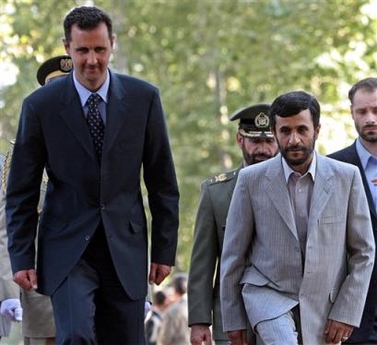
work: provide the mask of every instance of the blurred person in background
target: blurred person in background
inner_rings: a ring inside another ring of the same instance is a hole
[[[176,273],[173,278],[172,283],[173,292],[170,298],[170,304],[165,311],[162,320],[161,326],[159,331],[157,345],[190,345],[190,330],[188,326],[187,294],[187,274],[183,273]]]
[[[148,312],[146,316],[145,323],[145,329],[146,339],[147,345],[157,345],[157,339],[158,335],[161,325],[163,317],[164,312],[169,305],[169,299],[166,293],[162,290],[153,293],[153,303],[151,308]]]
[[[358,166],[361,175],[368,202],[375,242],[377,239],[377,78],[371,77],[359,81],[353,85],[349,91],[350,109],[358,137],[353,144],[341,150],[329,155],[329,157]],[[375,263],[361,322],[360,327],[355,329],[350,338],[344,343],[365,345],[368,344],[377,344],[377,265]]]
[[[8,251],[7,248],[7,238],[5,216],[5,190],[4,186],[5,182],[4,163],[5,157],[0,154],[0,339],[3,337],[8,337],[11,329],[12,322],[22,322],[22,313],[23,313],[20,301],[20,296],[19,287],[13,281]]]

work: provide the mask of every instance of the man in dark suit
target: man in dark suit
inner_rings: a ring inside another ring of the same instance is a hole
[[[191,330],[191,345],[212,344],[212,338],[216,345],[229,344],[229,339],[222,329],[220,306],[219,285],[219,275],[220,271],[219,264],[222,248],[226,219],[232,195],[241,166],[235,170],[215,176],[204,181],[202,185],[195,227],[188,286],[188,317]],[[236,136],[236,140],[243,156],[242,167],[250,165],[264,161],[276,155],[278,151],[278,145],[270,129],[268,116],[269,104],[257,104],[236,111],[230,118],[231,121],[239,120],[239,129]],[[212,326],[212,337],[211,335],[210,326]]]
[[[329,155],[329,157],[355,165],[359,168],[367,197],[375,240],[377,239],[377,78],[366,78],[353,85],[349,92],[350,108],[355,127],[359,135],[352,145]],[[353,333],[346,343],[359,344],[377,344],[377,265],[375,264],[370,283],[366,302],[360,327],[355,329]]]
[[[111,72],[107,67],[114,43],[111,18],[99,8],[82,6],[74,9],[64,19],[64,45],[73,62],[73,72],[35,91],[24,100],[12,161],[7,190],[7,225],[11,263],[15,281],[26,290],[37,288],[40,293],[51,296],[56,324],[58,344],[144,344],[144,303],[147,292],[148,260],[148,236],[145,212],[141,193],[140,178],[142,169],[152,217],[149,283],[160,284],[170,272],[175,260],[177,241],[179,192],[162,108],[157,88],[142,80]],[[41,178],[45,167],[48,177],[48,184],[38,234],[37,272],[34,263],[34,242],[38,219],[37,208]]]

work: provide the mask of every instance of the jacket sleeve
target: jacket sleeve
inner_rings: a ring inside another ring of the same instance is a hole
[[[152,100],[146,132],[143,163],[144,180],[148,193],[149,206],[152,218],[152,236],[151,261],[159,264],[163,264],[173,266],[175,262],[175,257],[177,245],[179,218],[178,220],[179,208],[179,194],[172,154],[162,107],[158,91],[156,91]]]
[[[208,185],[205,181],[201,187],[200,199],[196,219],[194,233],[194,238],[192,250],[188,284],[188,320],[189,326],[196,324],[212,324],[213,298],[213,288],[216,264],[218,259],[218,253],[216,227],[217,229],[213,207],[210,196]]]
[[[348,275],[341,287],[328,318],[336,320],[358,327],[360,323],[374,263],[375,253],[375,245],[369,212],[365,212],[368,208],[367,201],[359,171],[355,166],[349,194],[348,215],[346,244],[349,257],[348,262]]]

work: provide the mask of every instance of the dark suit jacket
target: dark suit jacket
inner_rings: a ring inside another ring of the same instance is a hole
[[[347,342],[353,343],[358,343],[367,340],[372,331],[373,323],[375,318],[377,303],[377,264],[375,263],[365,306],[360,327],[355,329],[352,335]],[[335,159],[352,164],[358,167],[360,171],[369,206],[372,223],[372,225],[375,241],[377,244],[377,216],[373,202],[372,196],[366,178],[365,173],[356,150],[356,141],[352,145],[329,155],[328,156]]]
[[[134,299],[142,298],[147,294],[148,234],[140,184],[141,169],[144,176],[152,218],[151,262],[174,266],[177,241],[179,195],[168,137],[158,91],[154,86],[132,77],[111,73],[106,127],[101,167],[98,163],[91,138],[72,76],[64,77],[37,90],[24,100],[13,156],[7,192],[7,217],[10,254],[13,272],[34,267],[34,240],[38,219],[37,207],[42,173],[45,167],[49,178],[44,207],[39,227],[37,269],[40,292],[49,295],[53,293],[79,259],[101,221],[104,227],[113,261],[120,280],[129,296]]]

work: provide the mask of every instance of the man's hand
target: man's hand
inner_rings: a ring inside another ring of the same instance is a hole
[[[242,330],[228,331],[227,334],[230,340],[231,344],[232,345],[247,345],[247,333],[245,329]]]
[[[33,289],[37,289],[37,277],[36,272],[33,268],[29,270],[23,270],[19,271],[14,274],[13,279],[20,287],[28,291]]]
[[[155,283],[156,285],[160,285],[165,278],[170,274],[171,270],[171,266],[164,265],[160,264],[157,264],[152,262],[150,268],[149,278],[149,282],[150,284]]]
[[[1,300],[1,305],[0,312],[2,316],[12,321],[18,322],[22,321],[22,313],[23,311],[21,307],[20,300],[18,299],[7,299],[2,301]]]
[[[204,345],[212,345],[211,334],[209,327],[209,325],[205,324],[196,324],[191,326],[191,336],[190,341],[192,345],[202,345],[204,342]]]
[[[337,343],[346,341],[351,335],[353,331],[353,326],[344,323],[329,319],[326,325],[325,331],[324,333],[326,336],[326,343]]]

